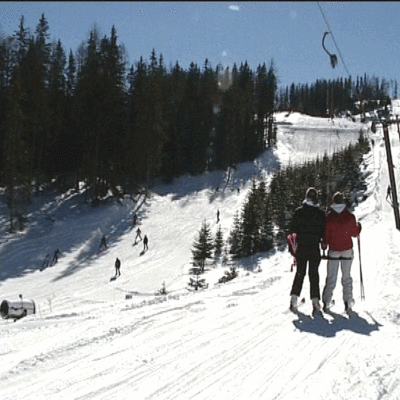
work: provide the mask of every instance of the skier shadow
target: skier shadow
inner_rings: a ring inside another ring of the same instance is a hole
[[[348,319],[343,315],[332,312],[328,313],[334,318],[332,320],[328,320],[323,316],[319,316],[313,319],[308,315],[298,311],[298,319],[293,322],[294,326],[298,329],[304,332],[313,333],[319,336],[328,337],[335,337],[338,332],[345,330],[351,331],[355,333],[369,336],[373,331],[378,331],[381,326],[370,314],[368,314],[373,321],[372,324],[365,319],[359,316],[356,312],[352,312]]]

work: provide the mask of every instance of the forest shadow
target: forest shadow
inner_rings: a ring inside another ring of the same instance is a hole
[[[105,235],[110,246],[114,245],[124,235],[133,229],[133,215],[136,211],[138,226],[146,218],[147,210],[143,206],[146,200],[138,198],[135,203],[128,199],[123,205],[113,198],[109,198],[101,204],[95,207],[87,203],[83,194],[68,196],[50,193],[34,197],[27,213],[29,217],[25,231],[13,234],[3,234],[0,238],[0,257],[1,261],[0,276],[0,282],[10,278],[19,277],[44,268],[46,259],[52,260],[56,250],[59,249],[60,253],[58,263],[47,266],[50,268],[62,266],[59,276],[55,280],[61,279],[89,266],[99,255],[98,251],[102,236]],[[79,253],[72,263],[62,263],[63,256],[73,252]]]
[[[223,199],[235,193],[238,193],[255,179],[261,179],[267,174],[272,173],[280,167],[281,163],[275,151],[275,147],[268,148],[259,156],[255,160],[241,163],[236,167],[229,168],[226,170],[217,170],[206,172],[201,175],[196,176],[187,174],[175,179],[171,184],[160,184],[155,187],[154,192],[161,196],[172,195],[172,201],[182,201],[182,207],[188,204],[190,200],[195,199],[199,192],[208,191],[207,195],[210,203],[217,199]]]

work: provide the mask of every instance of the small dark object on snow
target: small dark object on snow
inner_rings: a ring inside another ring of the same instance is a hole
[[[59,249],[57,247],[57,249],[54,254],[52,262],[52,265],[55,265],[58,261],[58,257],[59,257],[61,253]]]
[[[116,272],[115,277],[119,276],[121,275],[120,270],[121,263],[119,259],[120,258],[116,258],[115,265]]]
[[[106,238],[103,234],[103,237],[102,237],[100,245],[99,250],[104,246],[106,249],[107,247]]]
[[[144,237],[143,244],[144,242],[144,247],[143,252],[146,250],[148,250],[148,238],[146,234]]]

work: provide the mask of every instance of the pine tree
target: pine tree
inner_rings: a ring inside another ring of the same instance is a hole
[[[141,138],[141,150],[145,156],[146,174],[146,187],[148,191],[154,179],[158,173],[161,166],[162,154],[162,149],[166,139],[163,109],[163,97],[164,67],[157,62],[154,48],[150,60],[150,64],[148,78],[146,81],[146,95],[142,118],[146,118],[143,122],[145,129]]]
[[[68,59],[68,63],[66,75],[67,95],[70,99],[72,97],[75,89],[76,83],[76,65],[75,58],[71,49],[69,55]]]
[[[31,193],[31,187],[29,177],[29,151],[30,149],[24,138],[24,125],[26,117],[24,114],[22,104],[26,101],[26,97],[22,89],[22,79],[18,74],[14,79],[11,85],[8,97],[8,102],[9,108],[4,143],[4,180],[7,202],[10,218],[10,233],[14,232],[14,228],[13,221],[19,212],[18,209],[19,204],[28,203]]]
[[[45,164],[44,169],[50,175],[59,172],[65,172],[68,170],[64,156],[66,155],[65,148],[65,143],[68,143],[69,134],[66,130],[67,122],[69,118],[66,114],[66,86],[65,75],[66,57],[60,39],[57,43],[53,43],[51,50],[50,59],[49,80],[47,92],[47,99],[49,114],[49,131],[52,134],[48,136],[48,141],[46,144]]]
[[[197,291],[200,287],[201,289],[209,287],[208,286],[208,284],[207,284],[205,279],[204,278],[200,278],[200,275],[201,271],[199,270],[198,269],[195,273],[195,279],[191,277],[190,276],[190,280],[188,284],[189,286],[194,288]]]
[[[117,188],[123,166],[122,157],[120,149],[124,145],[126,129],[126,111],[124,83],[125,65],[121,48],[116,44],[117,38],[115,29],[111,30],[111,39],[106,36],[100,41],[97,30],[91,30],[81,67],[78,71],[78,79],[74,95],[75,100],[74,109],[76,113],[76,126],[80,129],[83,151],[83,175],[92,193],[92,199],[96,204],[110,189],[114,195],[119,195]]]
[[[130,190],[136,190],[145,179],[146,174],[144,157],[140,145],[144,127],[144,122],[141,115],[141,105],[145,104],[144,102],[146,94],[147,66],[142,57],[141,57],[135,68],[132,66],[128,75],[128,104],[127,108],[128,126],[128,132],[126,148],[129,149],[130,155],[125,161],[125,167],[128,177]]]
[[[74,112],[75,123],[79,131],[83,151],[82,170],[82,177],[91,193],[91,197],[94,204],[98,201],[100,196],[99,187],[99,174],[101,169],[100,162],[100,143],[104,133],[102,122],[103,114],[104,89],[99,81],[101,73],[99,51],[98,35],[95,30],[91,30],[89,39],[85,45],[85,53],[78,73],[78,77],[74,99]]]
[[[233,227],[229,237],[229,253],[231,254],[232,258],[236,259],[242,257],[243,255],[243,239],[242,224],[238,212],[236,212],[233,221]]]
[[[253,179],[252,188],[248,197],[248,198],[243,207],[242,214],[242,252],[244,256],[249,256],[253,254],[256,250],[256,244],[260,238],[258,237],[259,231],[259,225],[257,197],[257,189],[255,179]]]
[[[203,274],[205,266],[207,259],[212,259],[212,252],[214,248],[214,241],[212,237],[210,227],[208,223],[205,220],[199,232],[198,237],[193,244],[194,249],[192,249],[193,262],[193,266],[198,267]]]
[[[178,176],[185,172],[183,162],[184,158],[183,143],[184,132],[182,128],[183,122],[183,110],[184,106],[183,101],[186,84],[186,78],[184,72],[177,62],[166,79],[165,90],[168,95],[165,99],[165,108],[164,115],[166,134],[166,141],[163,147],[161,173],[166,182],[171,182],[173,178]]]
[[[270,205],[266,200],[262,210],[258,243],[257,244],[257,251],[268,251],[274,248],[274,240],[273,225],[271,215]]]
[[[218,230],[215,237],[214,250],[214,257],[216,262],[218,262],[221,257],[223,250],[224,243],[222,229],[221,231],[221,227],[219,224]]]

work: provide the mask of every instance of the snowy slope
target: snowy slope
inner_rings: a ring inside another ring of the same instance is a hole
[[[357,245],[353,269],[356,314],[350,320],[343,314],[340,281],[336,290],[336,316],[326,316],[324,321],[312,321],[307,316],[311,310],[310,301],[306,302],[299,317],[287,311],[293,275],[289,270],[292,260],[288,252],[260,255],[242,261],[239,278],[224,285],[216,283],[228,268],[220,266],[210,269],[205,276],[210,288],[200,292],[187,291],[192,244],[204,218],[216,233],[216,211],[220,210],[221,225],[226,239],[231,227],[233,217],[245,199],[253,176],[269,176],[278,165],[301,162],[357,140],[359,129],[369,130],[366,125],[344,119],[327,120],[294,114],[279,114],[278,148],[272,152],[267,152],[253,163],[242,164],[229,178],[226,172],[215,172],[198,177],[183,176],[171,185],[158,185],[146,203],[127,201],[120,205],[113,202],[96,209],[88,207],[80,194],[36,198],[30,210],[30,224],[26,233],[11,237],[5,232],[6,208],[1,203],[0,272],[0,299],[17,300],[19,294],[37,303],[37,313],[17,321],[0,320],[0,381],[1,399],[236,399],[400,399],[400,356],[396,350],[400,332],[399,300],[400,268],[399,232],[395,228],[392,208],[385,200],[388,177],[385,149],[380,129],[371,137],[374,143],[372,151],[364,160],[368,172],[368,199],[356,208],[355,213],[363,225],[361,244],[366,301],[360,301],[360,281]],[[140,257],[142,242],[133,247],[136,234],[131,228],[132,216],[136,209],[141,233],[149,236],[149,251]],[[54,267],[39,271],[45,255],[53,253],[57,247],[63,254]],[[393,125],[391,133],[394,164],[399,161],[399,138]],[[111,282],[116,256],[121,260],[121,277]],[[99,253],[98,249],[103,233],[108,237],[110,248]],[[164,282],[168,292],[167,296],[154,296]],[[322,287],[327,267],[322,261],[320,269]],[[302,295],[308,299],[309,285],[305,282]]]

